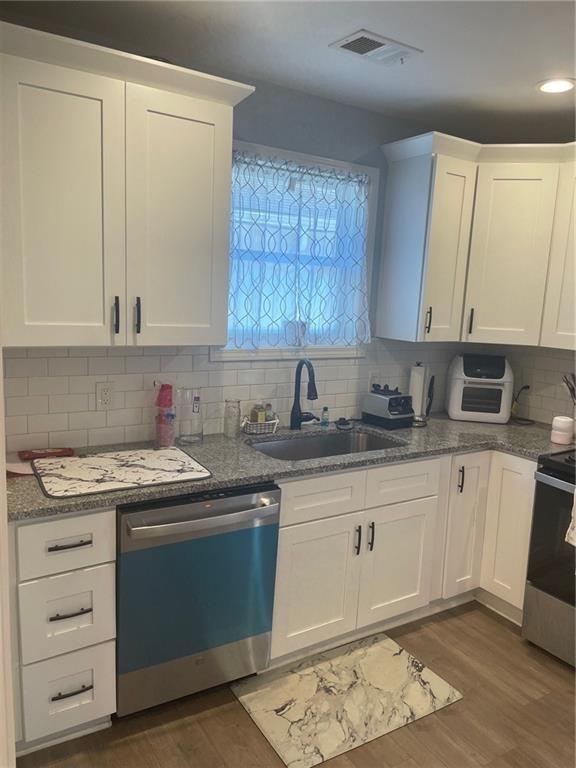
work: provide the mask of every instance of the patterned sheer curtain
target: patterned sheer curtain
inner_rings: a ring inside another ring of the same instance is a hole
[[[369,176],[338,169],[303,164],[279,158],[235,150],[233,162],[231,240],[231,272],[229,302],[228,348],[252,350],[257,349],[314,346],[354,346],[370,341],[367,290],[367,265],[366,261]]]

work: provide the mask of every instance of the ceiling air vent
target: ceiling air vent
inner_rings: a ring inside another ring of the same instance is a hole
[[[415,55],[424,52],[420,49],[362,29],[353,34],[331,44],[330,46],[376,62],[385,66],[392,66],[402,64]]]

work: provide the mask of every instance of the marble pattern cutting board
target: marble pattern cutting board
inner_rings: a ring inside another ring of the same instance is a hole
[[[379,634],[321,654],[292,666],[245,679],[231,686],[233,692],[288,768],[310,768],[434,712],[462,698],[459,692],[384,634]]]
[[[212,473],[178,448],[173,447],[155,450],[147,449],[111,452],[86,456],[34,460],[32,466],[43,491],[49,497],[59,498],[92,494],[144,486],[199,480],[209,478]]]

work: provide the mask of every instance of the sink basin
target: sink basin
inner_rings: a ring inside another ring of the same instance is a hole
[[[295,461],[327,457],[338,455],[359,453],[380,450],[403,446],[401,441],[373,433],[353,430],[348,432],[332,432],[328,434],[321,434],[284,439],[262,441],[253,443],[252,447],[256,450],[276,459]]]

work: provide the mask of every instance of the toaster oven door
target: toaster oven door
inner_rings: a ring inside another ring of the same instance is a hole
[[[461,411],[467,413],[490,414],[500,414],[502,408],[503,388],[498,386],[474,384],[463,384],[462,391]]]

